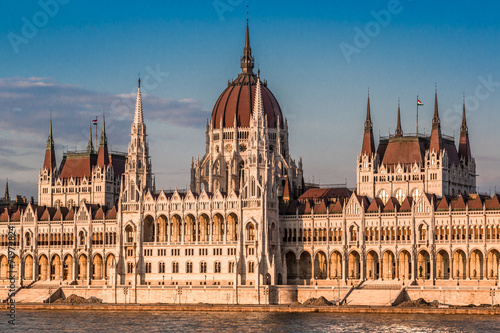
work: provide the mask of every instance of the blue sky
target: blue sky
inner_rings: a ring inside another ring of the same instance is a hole
[[[188,184],[191,157],[204,152],[204,125],[216,100],[231,79],[239,73],[239,58],[243,49],[246,2],[236,0],[196,1],[122,1],[118,2],[48,0],[1,3],[0,46],[2,69],[0,73],[0,139],[4,143],[0,148],[0,185],[8,177],[12,192],[30,196],[36,194],[36,175],[42,163],[48,124],[49,110],[53,110],[54,132],[59,162],[65,145],[71,149],[86,147],[89,119],[106,109],[108,141],[117,150],[126,150],[138,73],[149,79],[144,101],[153,165],[158,187],[184,187]],[[281,1],[249,1],[251,43],[255,60],[289,121],[292,157],[303,156],[306,179],[330,183],[343,183],[346,178],[350,187],[355,185],[355,159],[360,150],[368,87],[370,92],[375,133],[385,135],[395,128],[398,96],[401,100],[403,131],[415,132],[415,102],[417,93],[424,106],[420,108],[420,130],[429,132],[432,117],[434,86],[437,81],[443,133],[458,137],[462,94],[466,95],[472,151],[476,158],[479,190],[483,193],[500,186],[500,157],[498,125],[500,121],[500,25],[498,21],[499,5],[494,1],[445,3],[433,1],[318,1],[313,3]],[[355,47],[357,51],[346,58],[341,45]],[[361,44],[355,44],[358,30],[367,35]],[[36,31],[29,31],[26,23],[34,25]],[[383,17],[383,22],[376,21],[376,16]]]

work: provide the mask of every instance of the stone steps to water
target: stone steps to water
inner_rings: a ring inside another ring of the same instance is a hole
[[[22,289],[14,296],[15,298],[15,302],[18,303],[41,303],[49,297],[49,289],[33,289],[29,288],[31,289]],[[57,289],[52,289],[50,293],[54,293]]]

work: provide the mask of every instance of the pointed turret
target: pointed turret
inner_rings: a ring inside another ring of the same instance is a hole
[[[253,110],[254,119],[256,122],[260,127],[260,122],[263,118],[264,112],[264,107],[261,88],[261,82],[259,77],[257,80],[255,94]]]
[[[400,102],[398,99],[398,112],[397,125],[395,133],[396,138],[397,137],[402,137],[403,135],[403,133],[401,123],[400,106]]]
[[[371,120],[370,101],[370,97],[368,92],[367,109],[367,111],[365,124],[364,131],[364,135],[361,154],[363,155],[366,154],[370,156],[374,153],[375,153],[375,148],[373,132],[373,125]]]
[[[43,168],[44,169],[52,170],[56,168],[56,162],[55,155],[54,142],[52,134],[52,116],[50,116],[49,134],[48,137],[46,147],[46,151]]]
[[[469,139],[468,134],[468,130],[466,120],[465,98],[464,97],[463,104],[463,109],[462,122],[460,135],[459,148],[459,152],[458,152],[460,157],[465,159],[466,163],[467,162],[471,159],[471,153]]]
[[[126,191],[133,192],[137,190],[142,191],[145,193],[152,190],[152,172],[151,161],[149,155],[149,147],[147,141],[146,126],[144,122],[141,88],[141,80],[139,77],[136,105],[134,117],[131,127],[130,141],[128,147],[128,151],[125,169],[124,187]],[[134,201],[138,199],[135,195],[130,198]]]
[[[432,125],[432,130],[431,135],[430,146],[429,148],[431,151],[434,150],[438,152],[442,149],[442,139],[440,123],[439,115],[438,110],[437,89],[436,87],[435,92],[435,96],[434,113]]]
[[[138,88],[136,100],[136,106],[135,110],[134,123],[143,123],[143,114],[142,101],[141,84],[141,80],[139,77],[138,84]]]
[[[244,45],[243,55],[241,59],[241,65],[242,73],[244,73],[253,74],[254,62],[252,55],[250,44],[249,32],[248,15],[247,13],[246,33],[245,46]]]
[[[87,151],[89,153],[94,153],[94,150],[92,138],[92,122],[89,126],[89,138],[88,142]]]
[[[102,127],[98,153],[97,164],[97,165],[101,166],[105,166],[109,165],[109,154],[107,144],[107,139],[105,129],[105,117],[103,112],[103,114]]]
[[[8,180],[7,178],[5,192],[4,200],[6,201],[10,201],[10,196],[9,191]]]

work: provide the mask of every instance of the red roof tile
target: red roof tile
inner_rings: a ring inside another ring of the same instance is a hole
[[[383,207],[383,203],[381,199],[379,197],[375,197],[374,199],[369,206],[367,210],[367,212],[378,212],[381,207]]]
[[[468,201],[468,206],[469,210],[482,210],[483,208],[483,203],[485,199],[485,197],[481,195],[475,195],[475,197]]]
[[[450,200],[447,196],[443,196],[440,200],[438,205],[437,206],[436,210],[441,211],[449,210],[450,204]]]
[[[238,127],[249,127],[252,112],[257,80],[257,75],[240,74],[223,92],[218,99],[212,112],[211,122],[214,129],[218,129],[224,127],[234,127],[234,121],[236,116]],[[281,129],[284,124],[281,109],[276,99],[264,82],[261,87],[264,111],[267,116],[268,127],[276,128],[279,117]]]
[[[402,165],[406,165],[416,163],[422,163],[424,159],[425,150],[425,146],[424,141],[419,138],[415,137],[394,137],[390,139],[386,149],[383,155],[382,164],[387,165],[396,165],[399,163]]]
[[[500,205],[499,194],[494,194],[494,196],[490,199],[486,200],[486,209],[495,210],[500,210]]]
[[[398,211],[400,207],[400,205],[397,199],[393,197],[390,197],[383,210],[385,212],[394,212],[394,210]]]
[[[83,178],[85,177],[90,178],[92,170],[92,168],[96,165],[97,157],[95,154],[85,153],[80,154],[69,154],[63,158],[60,169],[61,169],[60,178]]]
[[[407,196],[401,205],[399,211],[406,212],[411,211],[411,209],[413,202],[413,198],[408,196]]]

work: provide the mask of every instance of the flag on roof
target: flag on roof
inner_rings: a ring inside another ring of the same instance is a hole
[[[98,121],[96,116],[96,119],[93,119],[92,122],[94,125],[97,125]]]
[[[423,106],[424,105],[418,98],[417,100],[417,105],[419,106]]]

